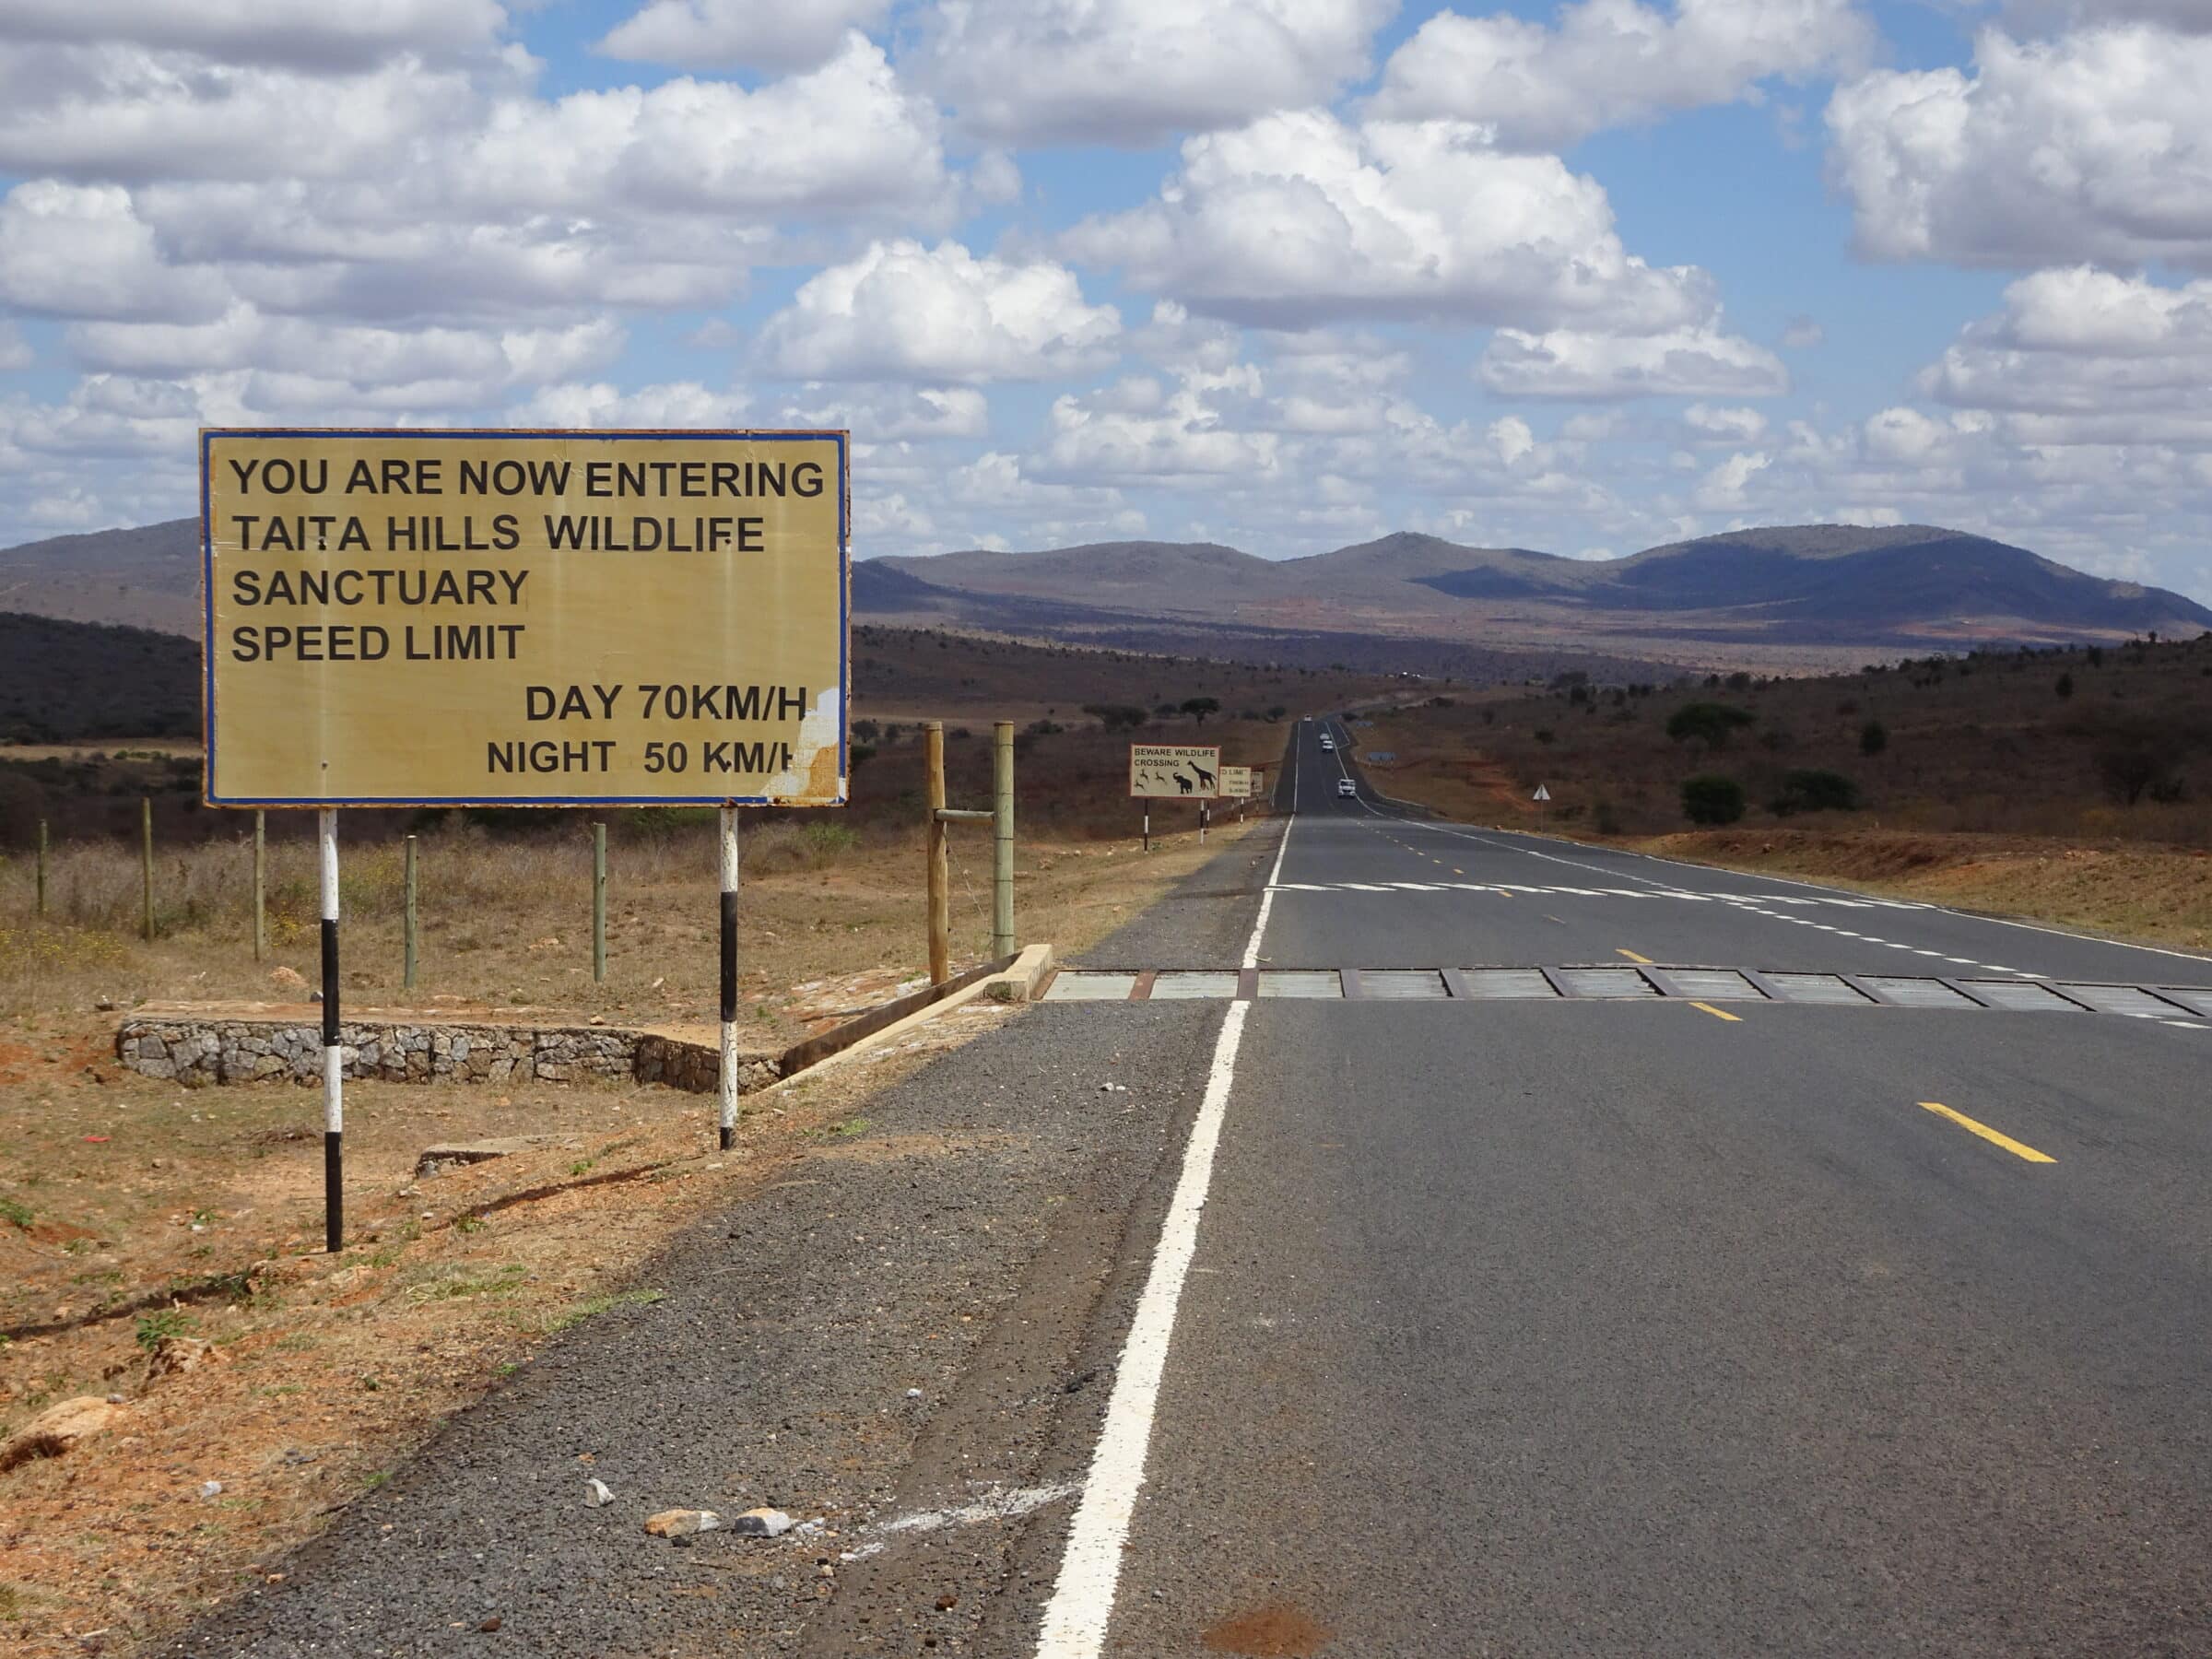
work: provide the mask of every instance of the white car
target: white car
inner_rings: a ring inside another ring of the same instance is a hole
[[[1323,750],[1333,752],[1335,747],[1332,738],[1324,734],[1320,739],[1320,745]]]
[[[1348,778],[1339,779],[1336,788],[1336,794],[1341,797],[1357,797],[1357,787],[1353,780]]]

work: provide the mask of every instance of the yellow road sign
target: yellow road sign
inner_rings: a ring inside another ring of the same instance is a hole
[[[1220,769],[1218,746],[1131,745],[1130,750],[1130,795],[1138,798],[1215,799],[1224,793],[1218,787]]]
[[[842,805],[847,784],[849,526],[848,436],[841,432],[253,429],[206,429],[201,436],[208,802],[224,806],[675,804]]]

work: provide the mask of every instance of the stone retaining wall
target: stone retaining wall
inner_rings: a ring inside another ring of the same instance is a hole
[[[344,1021],[340,1028],[345,1075],[350,1078],[414,1082],[439,1080],[502,1083],[568,1081],[588,1077],[633,1077],[695,1092],[712,1092],[718,1085],[719,1057],[715,1048],[660,1033],[616,1028],[546,1028],[475,1023],[440,1024],[397,1021]],[[323,1049],[320,1023],[147,1010],[124,1021],[117,1037],[117,1056],[129,1069],[191,1087],[276,1080],[310,1084],[322,1078]],[[778,1079],[781,1063],[774,1055],[740,1056],[739,1092],[751,1092]]]

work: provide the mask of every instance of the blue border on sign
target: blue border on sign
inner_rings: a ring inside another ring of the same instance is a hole
[[[540,429],[203,428],[200,431],[203,612],[203,692],[206,751],[204,800],[213,807],[335,807],[680,806],[737,805],[766,807],[783,805],[767,796],[700,795],[429,796],[266,797],[222,796],[215,794],[218,755],[214,694],[214,580],[210,478],[212,441],[220,438],[472,438],[608,442],[642,439],[721,440],[734,441],[832,441],[837,445],[841,710],[839,775],[846,792],[832,806],[846,806],[850,799],[851,664],[850,434],[848,430],[751,431],[728,429],[647,429],[623,430],[571,430]]]

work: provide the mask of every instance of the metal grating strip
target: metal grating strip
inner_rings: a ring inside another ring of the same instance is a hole
[[[1977,980],[1972,982],[1960,982],[1960,985],[1989,1006],[2011,1011],[2051,1011],[2083,1012],[2081,1006],[2036,982]]]
[[[1367,970],[1360,972],[1363,997],[1375,1000],[1443,1000],[1447,994],[1440,974],[1432,971],[1383,971]]]
[[[1559,977],[1577,997],[1598,999],[1624,999],[1657,996],[1657,991],[1634,968],[1568,968],[1558,971]]]
[[[1540,971],[1533,969],[1469,969],[1459,971],[1471,1000],[1553,1000],[1559,994]]]
[[[1154,980],[1150,1000],[1232,999],[1237,994],[1238,974],[1234,970],[1223,971],[1161,971]]]
[[[1863,1006],[1870,1000],[1839,975],[1798,971],[1768,972],[1761,976],[1779,992],[1783,999],[1793,1003],[1830,1006]]]
[[[1741,972],[1732,970],[1673,968],[1665,971],[1672,994],[1680,996],[1701,1000],[1759,1000],[1763,994]]]
[[[1333,970],[1319,971],[1262,971],[1258,976],[1258,995],[1263,999],[1288,998],[1334,1000],[1341,998],[1343,992],[1338,971]]]
[[[1885,1002],[1896,1006],[1924,1008],[1956,1008],[1975,1006],[1973,1000],[1935,979],[1894,976],[1858,976],[1860,984],[1877,994]]]
[[[1134,972],[1118,972],[1089,971],[1064,971],[1056,976],[1046,991],[1044,1001],[1078,1001],[1127,1000],[1139,977]]]
[[[2065,982],[2059,988],[2066,994],[2100,1011],[2113,1014],[2170,1018],[2182,1011],[2171,1004],[2131,985]]]

